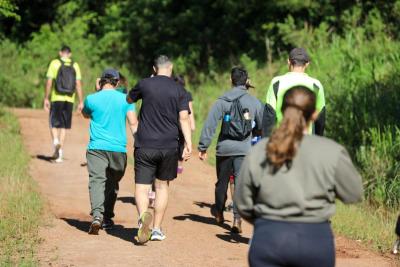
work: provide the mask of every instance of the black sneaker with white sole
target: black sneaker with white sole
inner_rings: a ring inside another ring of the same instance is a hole
[[[94,218],[91,224],[89,229],[88,234],[93,235],[98,235],[98,233],[101,227],[102,223],[102,219],[99,217],[94,217]]]
[[[108,218],[104,218],[102,225],[102,228],[105,230],[109,230],[113,229],[114,224],[113,220]]]

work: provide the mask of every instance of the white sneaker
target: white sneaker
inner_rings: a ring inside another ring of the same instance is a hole
[[[55,160],[57,160],[60,156],[61,145],[59,144],[55,144],[54,147],[54,152],[52,158]]]
[[[399,252],[400,243],[400,239],[397,239],[395,242],[392,252],[394,254],[398,254]]]
[[[56,163],[62,163],[63,161],[63,153],[62,149],[58,149],[58,156],[55,160]]]
[[[150,240],[153,241],[164,241],[162,240],[166,239],[166,237],[162,231],[160,230],[162,229],[153,229],[152,231]]]

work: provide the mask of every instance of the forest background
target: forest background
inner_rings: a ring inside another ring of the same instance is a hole
[[[165,53],[174,59],[175,73],[184,75],[187,83],[187,89],[193,93],[195,113],[198,124],[193,144],[198,142],[199,133],[210,107],[217,97],[230,88],[229,77],[230,68],[235,65],[243,65],[248,69],[252,82],[256,88],[252,92],[264,102],[267,89],[272,77],[287,72],[286,60],[290,49],[297,46],[306,48],[312,60],[308,73],[319,79],[325,88],[327,104],[327,135],[346,146],[349,150],[363,175],[365,190],[365,203],[354,210],[347,210],[339,205],[339,215],[356,216],[357,212],[365,218],[378,218],[376,223],[389,229],[387,235],[389,241],[400,202],[400,131],[398,127],[400,118],[400,75],[400,0],[357,1],[339,0],[285,0],[275,1],[253,0],[246,1],[224,0],[126,0],[118,1],[70,0],[0,0],[0,104],[7,107],[21,107],[42,108],[46,68],[50,61],[55,58],[62,44],[68,44],[72,49],[74,58],[81,66],[85,94],[93,92],[95,80],[105,67],[115,67],[128,77],[131,86],[139,79],[150,75],[154,57]],[[355,238],[377,241],[373,244],[380,249],[388,244],[380,242],[381,232],[372,237],[354,228],[368,226],[354,224],[354,218],[348,218],[336,223],[338,229]]]

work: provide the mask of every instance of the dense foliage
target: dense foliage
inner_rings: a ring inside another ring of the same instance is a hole
[[[286,72],[285,60],[289,49],[295,46],[303,46],[311,53],[312,62],[309,73],[321,80],[326,90],[328,114],[328,135],[346,145],[357,160],[364,175],[368,199],[374,204],[392,207],[398,206],[400,185],[398,174],[399,145],[399,93],[400,47],[398,18],[400,14],[400,0],[355,1],[337,0],[304,1],[292,0],[271,1],[253,0],[248,1],[140,0],[109,1],[79,0],[65,1],[35,0],[0,0],[0,54],[2,61],[0,68],[0,102],[10,106],[40,107],[43,95],[43,86],[47,64],[56,54],[61,44],[66,43],[72,47],[74,58],[81,64],[86,92],[92,90],[94,81],[104,66],[114,66],[121,69],[133,82],[136,78],[150,74],[152,58],[163,52],[174,57],[177,72],[185,74],[195,95],[195,108],[200,128],[210,106],[217,96],[229,87],[229,78],[226,71],[233,64],[243,64],[249,69],[252,81],[258,88],[253,92],[264,101],[266,89],[274,74]]]

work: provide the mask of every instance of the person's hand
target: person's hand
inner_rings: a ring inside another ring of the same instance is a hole
[[[80,114],[81,113],[84,107],[84,106],[83,102],[79,102],[78,107],[77,105],[77,110]]]
[[[207,158],[207,152],[205,151],[199,151],[199,156],[200,160],[206,160]]]
[[[192,148],[191,145],[189,145],[185,144],[185,147],[183,151],[182,157],[184,161],[186,161],[190,159],[191,157],[192,152]]]
[[[50,110],[50,103],[49,99],[45,98],[43,103],[43,107],[45,111],[49,112]]]

